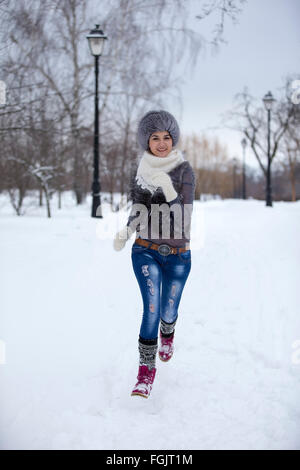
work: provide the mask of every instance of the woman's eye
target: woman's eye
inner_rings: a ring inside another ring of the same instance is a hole
[[[152,139],[151,137],[152,141],[158,141],[159,140],[158,137],[152,137]],[[164,140],[170,140],[170,136],[166,136],[165,135]]]

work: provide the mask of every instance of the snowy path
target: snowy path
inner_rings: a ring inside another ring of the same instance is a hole
[[[182,297],[176,331],[175,353],[170,363],[157,362],[157,377],[149,400],[129,396],[136,379],[138,362],[137,341],[142,309],[142,303],[130,259],[131,239],[122,252],[114,252],[111,240],[99,240],[96,235],[97,225],[110,218],[107,209],[102,222],[89,217],[89,205],[56,211],[51,221],[33,210],[27,216],[17,218],[2,204],[0,219],[1,239],[1,302],[0,339],[5,342],[5,363],[0,366],[0,404],[1,424],[0,447],[6,449],[300,449],[300,306],[299,297],[300,275],[300,203],[275,203],[273,209],[265,208],[264,201],[228,201],[195,202],[194,233],[201,242],[192,252],[192,269]]]

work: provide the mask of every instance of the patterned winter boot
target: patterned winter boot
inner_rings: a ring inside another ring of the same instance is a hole
[[[151,392],[156,373],[156,368],[155,366],[157,349],[158,347],[157,342],[157,338],[154,340],[145,340],[140,337],[138,347],[139,347],[140,361],[138,374],[137,378],[137,382],[131,394],[132,396],[137,395],[147,398],[149,397]]]
[[[172,323],[167,323],[162,320],[161,319],[160,334],[160,340],[159,357],[162,361],[166,362],[170,360],[173,354],[174,350],[174,340],[175,326],[176,320]]]
[[[149,369],[147,365],[141,365],[143,366],[139,366],[139,370],[137,378],[137,382],[131,394],[132,396],[137,395],[147,398],[149,397],[151,392],[156,372],[156,368]]]

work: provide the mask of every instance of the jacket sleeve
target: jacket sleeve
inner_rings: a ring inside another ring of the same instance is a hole
[[[129,215],[128,220],[126,225],[132,227],[132,222],[137,216],[136,211],[132,210],[134,209],[133,207],[136,202],[136,193],[134,189],[134,187],[135,173],[131,178],[130,182],[129,195],[129,200],[132,201],[131,210]]]
[[[181,188],[179,193],[175,199],[169,202],[170,208],[175,204],[179,204],[181,207],[181,211],[182,217],[176,217],[176,213],[174,211],[174,217],[172,216],[171,220],[173,224],[174,232],[174,238],[176,233],[181,234],[188,240],[190,240],[190,234],[193,204],[195,196],[195,189],[196,181],[194,172],[190,164],[188,164],[187,168],[183,171]]]
[[[131,210],[126,225],[132,229],[130,230],[134,233],[139,226],[139,231],[141,231],[148,226],[148,220],[149,216],[146,201],[146,194],[140,194],[137,187],[135,179],[136,174],[135,173],[131,179],[129,194],[129,198],[132,202]]]

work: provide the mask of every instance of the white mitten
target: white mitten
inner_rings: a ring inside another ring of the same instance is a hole
[[[154,186],[161,187],[163,191],[166,198],[166,201],[169,202],[175,199],[178,195],[173,186],[171,178],[167,173],[163,171],[160,171],[156,173],[151,177],[151,181]]]
[[[126,243],[133,233],[132,229],[128,226],[126,226],[118,232],[116,234],[113,241],[113,246],[116,251],[119,251],[124,248]]]

